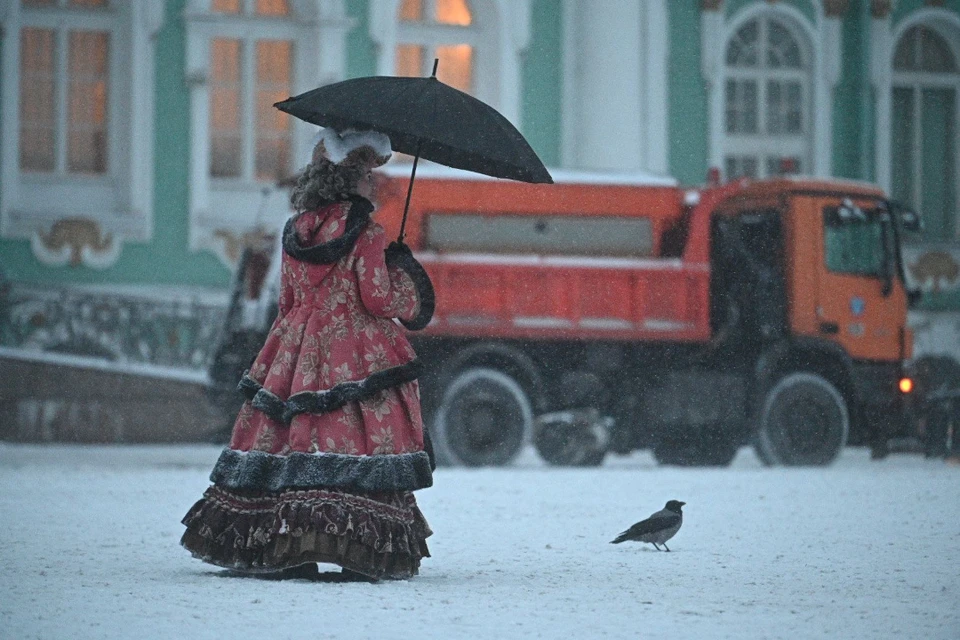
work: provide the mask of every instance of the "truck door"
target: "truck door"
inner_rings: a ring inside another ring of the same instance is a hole
[[[816,285],[815,330],[821,337],[837,341],[854,359],[871,360],[899,360],[902,355],[902,328],[905,324],[906,302],[904,287],[898,276],[896,240],[891,217],[884,203],[876,200],[855,201],[834,197],[813,198],[814,220],[819,220],[818,232],[822,256],[816,269]]]

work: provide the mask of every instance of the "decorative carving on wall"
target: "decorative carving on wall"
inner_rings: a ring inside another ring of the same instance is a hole
[[[908,274],[922,290],[934,293],[940,293],[945,290],[950,290],[960,287],[960,261],[953,255],[946,251],[935,250],[919,253],[914,260],[907,260]]]
[[[73,267],[82,265],[100,269],[108,267],[114,263],[119,256],[121,244],[113,234],[103,232],[98,222],[87,218],[64,218],[55,222],[48,231],[38,228],[31,237],[31,246],[36,257],[45,264],[60,266],[68,264]]]
[[[236,266],[244,249],[253,248],[260,250],[268,250],[272,246],[276,236],[259,227],[237,234],[227,229],[217,228],[212,232],[212,237],[219,242],[222,249],[221,253],[226,259],[231,267]]]

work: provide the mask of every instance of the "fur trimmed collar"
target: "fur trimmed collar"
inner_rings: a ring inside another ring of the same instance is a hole
[[[374,209],[370,201],[360,196],[352,196],[350,200],[351,204],[347,217],[343,235],[324,243],[306,247],[302,245],[297,233],[295,225],[296,220],[303,214],[297,214],[288,220],[283,231],[283,248],[286,253],[297,260],[317,264],[334,264],[349,253],[361,233],[370,221],[370,215]]]

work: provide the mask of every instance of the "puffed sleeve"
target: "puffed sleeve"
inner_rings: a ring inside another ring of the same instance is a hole
[[[367,310],[375,316],[398,318],[408,329],[417,330],[425,327],[432,316],[434,304],[432,286],[424,270],[406,248],[404,256],[394,249],[388,252],[383,227],[376,223],[371,223],[360,237],[357,244],[357,259],[354,267],[357,275],[361,299]]]

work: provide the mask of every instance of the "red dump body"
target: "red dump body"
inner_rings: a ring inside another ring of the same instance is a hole
[[[499,180],[417,176],[408,217],[406,239],[430,274],[437,294],[436,315],[425,333],[431,335],[536,339],[708,341],[710,334],[708,229],[710,214],[716,202],[732,192],[733,186],[692,193],[666,180],[629,184],[576,181],[544,186]],[[387,229],[388,237],[397,237],[409,178],[391,174],[380,186],[378,219]],[[666,235],[681,226],[688,230],[673,252],[666,245]]]

